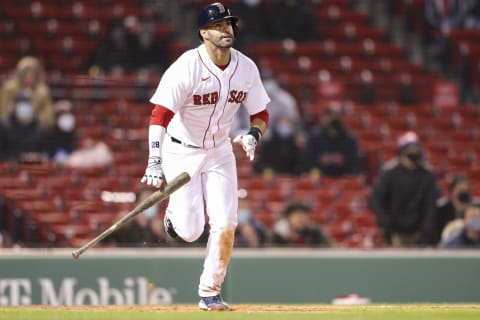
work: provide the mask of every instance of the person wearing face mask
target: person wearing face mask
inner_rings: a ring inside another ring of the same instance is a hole
[[[2,156],[4,159],[32,162],[43,161],[46,157],[45,150],[46,140],[44,131],[40,126],[34,114],[34,108],[29,98],[22,96],[17,96],[14,101],[13,111],[4,125],[4,138],[5,150]]]
[[[55,125],[47,134],[47,142],[46,147],[49,158],[62,163],[70,153],[77,149],[78,145],[78,139],[75,124],[75,117],[73,113],[73,106],[70,100],[60,100],[55,103]]]
[[[351,175],[361,174],[363,170],[361,162],[361,150],[358,144],[356,136],[343,124],[341,117],[341,110],[336,106],[329,106],[325,111],[321,120],[321,126],[313,129],[308,138],[308,146],[307,150],[309,151],[307,165],[313,175],[321,174],[336,177]]]
[[[266,238],[266,230],[264,225],[260,222],[256,220],[252,212],[252,208],[251,208],[247,190],[243,189],[238,189],[238,209],[237,213],[238,219],[238,224],[235,233],[235,239],[234,243],[236,247],[261,247],[265,244]]]
[[[376,216],[379,226],[383,229],[386,240],[394,247],[404,247],[432,245],[436,243],[435,227],[436,201],[440,194],[436,176],[432,169],[423,159],[423,151],[417,134],[411,130],[400,135],[397,141],[398,151],[398,156],[384,164],[372,187],[368,200],[369,207]]]
[[[449,194],[438,199],[436,205],[436,231],[437,241],[440,241],[442,232],[449,222],[459,218],[463,218],[464,212],[467,207],[471,202],[471,180],[465,175],[460,174],[454,177],[450,183],[449,188]]]
[[[288,203],[283,213],[283,216],[274,223],[269,241],[271,245],[276,246],[307,247],[330,247],[334,246],[334,241],[324,233],[319,225],[312,221],[311,216],[311,207],[301,202],[293,201]]]
[[[272,137],[268,140],[263,141],[262,147],[259,153],[258,159],[254,164],[254,168],[257,173],[273,172],[275,174],[286,174],[297,175],[303,172],[303,165],[305,157],[303,133],[299,131],[295,123],[290,118],[285,116],[278,120],[274,128]]]
[[[19,60],[16,70],[12,77],[5,82],[0,90],[0,120],[8,121],[12,113],[16,112],[16,100],[20,95],[28,99],[32,108],[32,113],[38,124],[43,129],[47,129],[53,126],[54,120],[54,112],[49,87],[44,78],[44,71],[38,59],[30,56],[26,56]]]
[[[271,127],[277,127],[277,123],[283,118],[287,117],[297,126],[301,126],[301,118],[298,105],[296,100],[292,94],[280,86],[276,79],[271,74],[269,70],[263,70],[264,87],[271,100],[267,105],[267,109],[269,114],[269,122]],[[245,108],[241,107],[235,116],[233,121],[230,135],[232,139],[239,133],[249,129],[249,115]],[[266,141],[272,139],[273,134],[273,130],[267,130],[262,138],[262,141]]]
[[[455,220],[449,223],[447,227],[451,224],[456,224],[457,220],[461,223],[458,232],[453,232],[440,243],[440,248],[448,248],[452,249],[457,248],[473,248],[480,249],[480,204],[468,204],[464,211],[464,217],[460,219]]]

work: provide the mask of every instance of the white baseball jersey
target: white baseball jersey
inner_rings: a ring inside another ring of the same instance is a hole
[[[187,51],[166,70],[151,100],[153,104],[160,105],[172,111],[174,115],[167,128],[167,134],[162,146],[163,167],[165,178],[169,181],[182,172],[187,172],[191,178],[189,182],[170,196],[166,213],[179,237],[188,242],[195,241],[204,232],[205,218],[204,213],[208,213],[210,228],[204,266],[197,292],[202,298],[219,294],[225,277],[233,243],[233,235],[237,222],[237,182],[236,163],[229,137],[229,133],[233,118],[240,105],[244,105],[250,114],[257,114],[265,109],[269,99],[261,81],[258,69],[253,61],[232,47],[230,64],[223,70],[214,64],[209,57],[204,44],[194,49]]]
[[[262,111],[270,100],[262,84],[258,69],[252,60],[237,50],[231,48],[231,60],[226,69],[222,70],[211,61],[203,44],[195,49],[187,51],[174,62],[165,72],[150,102],[163,106],[173,111],[175,115],[167,128],[169,134],[183,142],[207,149],[213,148],[227,140],[234,115],[242,102],[251,115]]]

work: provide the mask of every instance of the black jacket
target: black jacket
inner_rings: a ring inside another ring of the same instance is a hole
[[[322,173],[328,176],[340,176],[360,173],[361,169],[360,158],[360,150],[357,142],[357,138],[345,128],[337,137],[333,138],[329,137],[324,129],[321,128],[313,132],[309,139],[308,145],[309,155],[309,161],[310,167],[316,167],[320,169]]]
[[[410,170],[401,165],[397,158],[386,163],[373,186],[368,200],[369,208],[374,212],[377,217],[379,225],[383,228],[388,239],[391,232],[408,233],[420,233],[423,243],[427,243],[431,244],[435,243],[435,224],[436,200],[439,195],[439,190],[436,177],[433,171],[428,166],[422,166],[414,170]]]
[[[42,130],[37,121],[33,121],[31,124],[25,125],[19,124],[13,114],[10,119],[4,126],[2,130],[4,148],[6,149],[4,154],[2,150],[2,158],[16,160],[20,159],[23,154],[28,153],[44,153],[46,148],[46,143],[45,132]]]
[[[457,218],[463,217],[463,212],[458,211],[453,205],[451,197],[446,196],[437,200],[436,207],[436,216],[435,214],[436,225],[435,234],[437,242],[440,241],[442,232],[446,225],[451,221]]]

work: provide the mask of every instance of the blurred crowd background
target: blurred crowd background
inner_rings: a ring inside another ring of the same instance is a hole
[[[256,61],[270,97],[270,128],[262,142],[253,164],[236,148],[239,180],[239,223],[235,245],[239,247],[328,247],[351,248],[419,247],[442,248],[480,247],[480,211],[476,198],[480,197],[480,41],[480,1],[470,0],[224,0],[232,12],[240,17],[238,38],[235,47]],[[196,0],[62,0],[40,1],[17,0],[0,3],[0,247],[57,247],[78,246],[89,240],[154,190],[140,186],[148,154],[148,122],[152,107],[148,102],[164,70],[184,51],[199,45],[195,20],[200,8],[213,1]],[[181,246],[180,241],[167,241],[162,226],[164,202],[139,215],[131,225],[103,242],[101,246]],[[241,109],[232,128],[232,136],[248,127],[248,115]]]

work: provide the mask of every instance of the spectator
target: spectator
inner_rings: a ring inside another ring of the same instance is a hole
[[[435,243],[435,228],[434,224],[435,210],[435,203],[439,193],[436,176],[428,164],[423,161],[423,150],[417,135],[412,130],[400,135],[397,141],[398,151],[398,157],[387,162],[381,170],[372,188],[368,201],[370,209],[375,213],[379,225],[383,230],[387,241],[394,247],[415,246]]]
[[[10,248],[12,245],[10,237],[6,230],[1,230],[0,228],[0,248]]]
[[[442,232],[449,222],[464,216],[464,212],[471,200],[471,183],[469,178],[464,175],[457,175],[452,180],[449,187],[450,195],[439,198],[436,203],[436,241],[440,240]]]
[[[463,219],[459,219],[461,222],[457,232],[454,231],[444,239],[442,241],[440,247],[445,248],[480,248],[480,206],[477,204],[471,204],[466,207]],[[451,224],[458,224],[456,219],[447,225],[447,229]]]
[[[416,87],[413,82],[411,74],[407,72],[402,72],[400,76],[400,81],[398,86],[397,97],[397,102],[402,105],[406,106],[413,105],[418,101],[417,96]]]
[[[359,88],[358,101],[361,104],[366,105],[370,105],[374,104],[377,100],[376,86],[375,85],[373,74],[369,69],[365,69],[361,71],[360,76]]]
[[[8,146],[7,131],[5,126],[1,121],[0,123],[0,161],[3,161],[8,159],[9,157],[8,152]]]
[[[313,129],[308,139],[308,148],[309,152],[308,159],[308,167],[312,170],[328,176],[335,176],[337,177],[347,175],[358,174],[363,170],[360,161],[360,149],[357,142],[357,138],[343,124],[340,110],[336,107],[328,107],[324,113],[321,120],[321,127]]]
[[[77,149],[78,138],[75,128],[75,116],[73,113],[73,107],[71,101],[67,100],[61,100],[55,103],[55,126],[47,133],[46,140],[46,150],[49,157],[59,162],[63,162],[68,155]]]
[[[120,68],[123,70],[130,70],[132,61],[130,61],[131,51],[134,46],[133,42],[134,42],[133,38],[128,34],[122,23],[117,22],[112,25],[107,38],[94,52],[92,65],[100,68],[104,72],[109,72],[116,68]]]
[[[318,38],[317,26],[314,14],[314,10],[311,4],[303,1],[293,0],[279,0],[274,2],[270,11],[270,21],[272,25],[272,32],[274,36],[281,40],[286,38],[290,38],[296,41],[304,41],[317,40]]]
[[[3,139],[5,144],[5,151],[2,156],[5,159],[30,162],[36,162],[46,160],[45,147],[46,139],[45,132],[40,126],[38,121],[35,117],[33,106],[28,98],[20,97],[14,101],[13,111],[7,120],[4,124],[4,135]]]
[[[301,126],[301,119],[297,102],[293,95],[288,91],[282,88],[274,78],[270,76],[266,76],[266,79],[264,81],[264,86],[267,93],[271,98],[271,101],[267,104],[267,109],[269,113],[269,119],[270,126],[275,127],[282,118],[288,117],[293,123],[296,127]],[[268,140],[272,135],[272,134],[267,131],[264,138]]]
[[[0,248],[11,248],[12,246],[12,240],[10,236],[6,230],[4,230],[0,229]]]
[[[8,121],[15,108],[15,103],[21,98],[31,105],[33,110],[33,116],[38,124],[43,128],[49,128],[53,125],[54,119],[54,114],[49,87],[44,79],[44,72],[37,58],[30,56],[26,56],[19,60],[14,76],[3,84],[0,93],[0,119],[4,121]]]
[[[323,232],[319,225],[312,221],[311,216],[311,208],[308,206],[300,202],[293,202],[288,204],[283,213],[282,217],[274,223],[270,241],[273,246],[298,246],[313,247],[322,246],[329,247],[333,246],[333,241],[326,235]]]
[[[235,234],[235,247],[260,247],[264,246],[266,239],[266,231],[265,226],[261,222],[257,221],[252,213],[252,210],[250,204],[250,200],[248,196],[248,192],[244,189],[240,189],[238,192],[238,223]]]
[[[87,40],[93,42],[98,43],[102,40],[101,31],[101,25],[98,19],[93,19],[88,22],[86,37]]]
[[[430,0],[425,0],[425,22],[423,38],[424,44],[427,50],[431,51],[436,62],[440,63],[443,72],[447,75],[451,71],[448,38],[451,30],[455,28],[461,28],[464,24],[468,10],[467,1],[459,0],[448,0],[444,1]]]
[[[470,8],[468,1],[460,0],[446,0],[442,1],[432,0],[425,0],[425,21],[427,24],[427,39],[431,39],[437,35],[439,31],[447,31],[454,28],[463,27],[467,14]]]
[[[273,129],[273,136],[268,140],[262,141],[262,147],[259,152],[258,160],[254,163],[254,167],[257,173],[267,172],[271,172],[275,174],[284,174],[297,175],[302,173],[305,168],[305,155],[304,137],[290,117],[285,116],[279,119]]]
[[[459,95],[459,100],[462,105],[472,98],[473,88],[474,88],[473,75],[477,72],[475,69],[475,58],[471,52],[470,45],[466,42],[460,42],[458,50],[459,55],[458,60],[459,60],[458,71]]]
[[[267,105],[267,109],[269,114],[269,126],[275,127],[280,119],[286,117],[290,118],[295,124],[295,126],[301,126],[301,120],[298,105],[296,100],[291,93],[279,86],[278,82],[270,75],[266,75],[264,82],[265,89],[271,100]],[[232,137],[236,136],[239,132],[243,132],[249,128],[249,117],[244,108],[241,108],[234,118],[234,121],[232,125],[231,134]],[[262,141],[268,140],[273,136],[268,130],[262,138]]]
[[[465,20],[464,27],[467,29],[480,29],[480,2],[477,0],[468,0],[467,8],[467,12]]]
[[[52,18],[50,18],[46,23],[46,31],[44,37],[45,40],[48,41],[54,40],[58,39],[58,22],[56,19]]]
[[[2,20],[3,27],[0,34],[0,40],[5,41],[9,41],[13,40],[16,34],[16,29],[14,21],[10,18],[5,17],[1,12],[0,16]]]
[[[135,39],[135,46],[132,51],[132,56],[130,57],[134,69],[146,69],[154,71],[164,71],[169,61],[169,50],[168,39],[156,37],[154,30],[145,29],[137,35],[137,39]]]
[[[158,210],[157,205],[154,205],[136,216],[131,222],[108,237],[104,241],[104,243],[111,243],[119,247],[149,247],[165,245],[165,238],[162,219],[157,216]],[[136,192],[136,204],[138,204],[144,200],[156,190],[146,188],[142,188]],[[126,212],[121,212],[122,217]]]
[[[237,12],[241,18],[238,25],[241,36],[238,40],[237,47],[241,48],[253,41],[260,41],[267,40],[270,32],[269,27],[268,15],[268,11],[264,9],[266,5],[259,0],[234,0],[230,6],[232,12]]]

